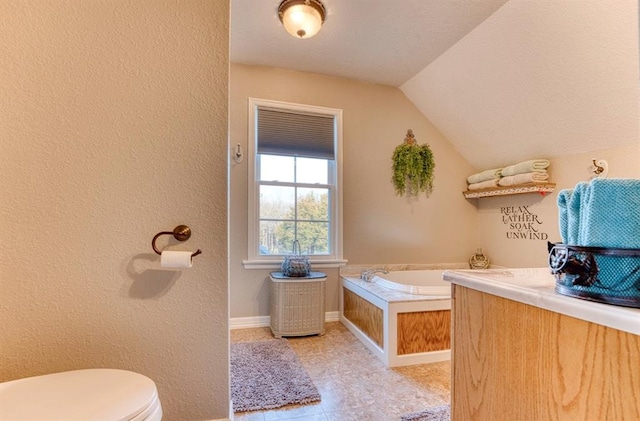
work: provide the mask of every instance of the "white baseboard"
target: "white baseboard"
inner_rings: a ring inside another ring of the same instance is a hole
[[[258,316],[254,317],[250,317],[230,318],[230,329],[241,329],[245,328],[266,327],[270,326],[270,316]]]
[[[334,322],[339,321],[339,311],[334,311],[332,312],[326,312],[325,315],[325,322]]]
[[[258,316],[254,317],[250,317],[230,318],[230,330],[239,329],[249,328],[264,327],[270,327],[270,316]],[[325,312],[325,322],[332,322],[339,321],[339,311],[335,311],[331,312]]]

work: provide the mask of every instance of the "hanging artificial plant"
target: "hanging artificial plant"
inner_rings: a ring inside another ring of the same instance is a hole
[[[423,192],[428,196],[433,189],[433,184],[435,163],[433,154],[428,144],[418,145],[414,137],[411,128],[407,133],[404,143],[396,147],[393,154],[393,173],[392,180],[397,195],[402,196],[406,193],[409,196],[417,196]]]

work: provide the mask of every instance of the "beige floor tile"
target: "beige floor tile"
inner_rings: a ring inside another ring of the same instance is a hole
[[[273,410],[234,414],[237,421],[267,421],[290,420],[321,421],[386,421],[399,420],[402,414],[417,411],[450,402],[450,362],[441,362],[388,369],[339,322],[326,323],[326,334],[322,336],[296,337],[287,338],[321,394],[321,402],[302,406],[290,406]],[[237,329],[231,331],[231,342],[267,340],[274,338],[269,328]]]
[[[390,415],[382,411],[377,406],[373,405],[365,408],[359,408],[351,410],[338,411],[326,412],[325,415],[328,421],[388,421],[399,420],[400,416]]]
[[[298,419],[302,418],[312,420],[324,420],[324,412],[319,402],[307,405],[293,405],[264,412],[264,420],[267,421],[285,420],[292,419]]]
[[[234,421],[265,421],[264,418],[264,413],[259,411],[256,411],[252,412],[238,412],[234,414]]]

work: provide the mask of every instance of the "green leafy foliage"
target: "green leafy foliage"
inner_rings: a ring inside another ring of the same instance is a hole
[[[297,215],[298,221],[294,222],[296,215],[296,210],[290,209],[287,216],[289,220],[286,220],[276,226],[273,233],[273,241],[274,245],[271,252],[277,254],[287,254],[292,253],[292,248],[293,242],[296,238],[300,243],[302,254],[329,254],[329,249],[328,194],[314,194],[310,192],[299,198],[297,205]],[[263,241],[262,244],[268,244]]]
[[[402,196],[406,194],[409,196],[417,196],[421,193],[425,193],[428,196],[433,190],[434,171],[435,165],[433,154],[428,144],[419,145],[415,143],[404,143],[395,148],[392,159],[393,163],[392,169],[393,169],[392,181],[397,195]]]

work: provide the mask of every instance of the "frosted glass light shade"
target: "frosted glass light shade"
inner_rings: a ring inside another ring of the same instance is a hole
[[[279,17],[288,33],[297,38],[309,38],[315,35],[320,29],[323,23],[325,14],[324,7],[318,0],[284,0],[279,7]]]

